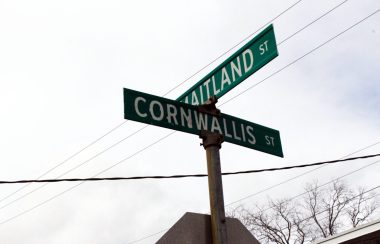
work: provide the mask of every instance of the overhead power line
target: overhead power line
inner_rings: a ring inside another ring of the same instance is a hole
[[[317,186],[316,189],[326,186],[336,181],[362,170],[380,162],[380,160],[379,160],[377,161],[376,161],[361,167],[350,172],[333,179],[323,184]],[[290,196],[289,200],[293,200],[310,192],[311,191],[306,191],[291,197]],[[269,208],[262,210],[265,211],[266,211],[272,208],[273,207],[267,207]]]
[[[123,121],[123,122],[119,124],[101,136],[84,147],[73,154],[54,166],[43,173],[39,176],[36,178],[39,179],[43,177],[54,170],[55,169],[64,164],[90,147],[95,144],[99,141],[119,128],[127,122],[128,121]],[[24,186],[11,193],[0,199],[0,203],[1,202],[7,199],[13,195],[27,187],[29,185],[24,185]]]
[[[312,169],[303,173],[290,178],[273,185],[264,189],[244,197],[229,203],[225,206],[229,206],[247,199],[260,194],[267,191],[296,179],[300,177],[320,169],[326,166],[327,165],[321,165],[321,166],[314,169]],[[347,176],[363,169],[373,165],[379,163],[380,161],[376,161],[374,162],[366,165],[350,172],[342,176],[336,178],[324,184],[325,185],[326,185],[336,180]],[[370,145],[355,151],[340,158],[341,159],[343,159],[351,156],[355,154],[363,151],[379,144],[380,144],[380,140]],[[295,198],[307,193],[307,191],[305,192],[295,196],[293,197]]]
[[[304,58],[312,53],[313,53],[343,34],[352,29],[369,18],[373,16],[378,13],[380,9],[378,9],[362,19],[350,26],[324,42],[309,51],[303,55],[297,58],[291,62],[274,72],[273,73],[262,80],[249,87],[231,98],[220,105],[220,106],[230,102],[248,91],[253,88],[270,78],[277,74],[281,72],[285,69],[293,65]]]
[[[371,163],[362,167],[342,176],[336,178],[328,182],[321,185],[318,185],[317,188],[319,188],[329,184],[337,180],[342,178],[371,166],[380,162],[380,160]],[[144,240],[169,230],[169,228],[165,228],[167,229],[162,229],[162,230],[153,234],[148,235],[140,238],[131,242],[126,243],[129,244],[137,243]],[[367,149],[372,146],[379,144],[380,142],[371,145],[367,147],[361,149],[350,154],[348,155],[351,155],[361,151]],[[309,192],[307,191],[292,197],[288,200],[292,200]],[[228,206],[237,202],[244,200],[249,197],[245,197],[245,198],[238,200],[228,204],[225,205]],[[363,193],[367,193],[380,187],[380,185],[376,187],[371,189]],[[251,197],[260,193],[264,192],[265,190],[255,193],[248,196]],[[272,208],[273,207],[269,207],[263,210],[264,212]],[[278,184],[274,186],[278,186],[280,184]],[[325,164],[321,167],[326,166]],[[269,188],[271,189],[272,188],[274,187]],[[265,189],[268,190],[270,190],[269,189]],[[320,168],[319,166],[318,169]]]
[[[116,166],[133,157],[151,147],[156,144],[165,139],[174,133],[176,132],[174,131],[157,140],[145,147],[136,152],[121,160],[109,167],[99,172],[92,177],[95,177],[103,173]],[[48,182],[36,188],[31,191],[27,192],[26,194],[22,195],[15,199],[0,207],[0,210],[5,208],[10,205],[22,199],[40,189],[49,184]],[[64,191],[55,195],[55,197],[57,197],[66,192],[68,191]],[[71,189],[72,189],[80,185],[85,182],[82,182],[70,188]],[[65,174],[68,173],[67,171]],[[60,175],[63,176],[63,174]]]
[[[363,166],[331,180],[317,186],[316,185],[316,189],[326,186],[338,180],[340,180],[346,177],[364,169],[374,165],[380,163],[380,159],[376,161],[371,163]],[[299,177],[294,177],[290,179],[279,183],[263,190],[255,193],[256,194],[251,194],[245,197],[228,204],[225,206],[229,206],[236,203],[257,195],[261,193],[269,190],[273,188],[281,185],[290,181],[291,180],[293,180]],[[306,194],[310,192],[311,191],[305,191],[301,193],[291,197],[287,199],[289,200],[293,200]],[[379,144],[380,142],[371,145],[360,150],[354,152],[342,158],[346,158],[346,157],[369,148],[370,147]],[[306,172],[297,176],[302,176],[306,174],[326,166],[328,165],[322,165],[322,166],[312,170]],[[265,209],[262,211],[266,211],[272,208],[273,207],[269,207]]]
[[[214,59],[209,63],[196,72],[192,75],[187,78],[182,82],[177,85],[166,93],[165,95],[169,93],[177,88],[195,76],[215,62],[239,46],[250,38],[258,32],[263,29],[275,20],[290,10],[298,4],[304,0],[299,0],[287,8],[270,20],[263,25],[255,31],[250,34],[243,39],[227,50]],[[345,2],[347,1],[349,0],[345,0]]]
[[[116,177],[94,178],[73,178],[59,179],[27,180],[5,181],[0,181],[0,184],[5,184],[38,183],[45,183],[68,182],[75,182],[82,181],[80,182],[89,181],[108,181],[131,180],[154,179],[169,179],[188,178],[207,177],[207,174],[187,174],[185,175],[158,176],[145,176],[123,177]],[[368,155],[362,156],[336,160],[324,161],[315,163],[307,164],[296,165],[283,167],[272,168],[253,170],[230,172],[222,173],[223,176],[234,175],[246,174],[266,172],[286,170],[300,168],[310,167],[327,164],[333,164],[342,162],[351,161],[376,157],[380,156],[380,154],[374,154],[372,155]]]
[[[307,24],[303,27],[298,30],[294,33],[284,39],[278,43],[277,44],[278,46],[282,44],[293,37],[301,32],[315,23],[326,16],[334,11],[340,7],[344,4],[348,2],[350,0],[344,0],[344,1],[335,6],[309,23]]]

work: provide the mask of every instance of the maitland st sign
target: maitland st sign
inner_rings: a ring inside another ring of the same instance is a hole
[[[187,91],[175,100],[189,104],[196,105],[204,104],[211,96],[215,96],[219,98],[236,86],[273,59],[278,56],[278,54],[274,32],[273,25],[270,25],[241,48],[197,83]]]
[[[207,131],[217,133],[223,135],[225,141],[242,146],[278,156],[283,157],[279,131],[222,113],[218,116],[211,115],[206,113],[200,112],[198,107],[188,104],[144,93],[124,88],[124,115],[126,119],[176,130],[193,134],[200,135],[200,131]]]

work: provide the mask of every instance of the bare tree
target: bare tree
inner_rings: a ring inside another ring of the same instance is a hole
[[[373,214],[379,206],[379,204],[376,200],[372,200],[376,197],[375,193],[371,192],[369,194],[365,194],[367,193],[364,188],[360,187],[357,191],[357,192],[353,197],[357,198],[349,202],[346,210],[345,210],[349,218],[352,227],[355,227],[361,223],[366,221],[369,217],[369,216]]]
[[[228,213],[229,216],[239,218],[246,227],[260,240],[266,240],[266,242],[271,242],[275,243],[288,244],[292,243],[297,244],[303,244],[307,239],[308,234],[307,221],[304,221],[304,217],[300,211],[298,206],[294,205],[293,202],[288,199],[280,199],[282,200],[269,201],[266,210],[259,206],[255,206],[256,211],[252,211],[241,206]]]
[[[340,181],[334,181],[331,187],[325,188],[319,187],[317,183],[309,184],[306,187],[307,196],[304,199],[304,205],[305,211],[310,213],[310,217],[314,223],[316,228],[313,232],[315,236],[322,237],[326,237],[335,234],[342,226],[342,220],[340,217],[344,214],[344,210],[349,201],[352,196],[351,192],[346,184]]]
[[[357,191],[351,190],[348,185],[341,181],[334,181],[331,186],[324,188],[320,187],[316,182],[309,184],[305,187],[306,191],[302,199],[291,199],[269,200],[267,206],[255,206],[253,210],[240,206],[229,213],[230,216],[239,218],[246,227],[263,243],[298,244],[308,243],[313,241],[318,238],[330,236],[337,233],[345,228],[354,227],[361,223],[366,222],[379,206],[376,198],[361,188]]]

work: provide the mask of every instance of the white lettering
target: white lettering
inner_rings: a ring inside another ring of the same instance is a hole
[[[213,91],[214,91],[213,95],[217,95],[220,91],[220,89],[216,89],[215,79],[214,75],[211,80],[212,80],[213,87]]]
[[[184,128],[185,126],[185,119],[187,123],[187,127],[189,128],[192,128],[191,109],[187,109],[187,115],[186,112],[183,107],[180,107],[181,120],[181,124]]]
[[[163,119],[164,115],[163,107],[161,103],[155,100],[153,100],[150,104],[149,109],[149,113],[150,111],[151,116],[154,120],[159,121]],[[157,117],[154,113],[154,105],[157,105],[159,109],[160,113]]]
[[[248,49],[244,51],[242,55],[243,57],[244,71],[246,72],[250,70],[253,66],[254,60],[252,51],[249,49]],[[246,54],[248,54],[250,58],[250,64],[248,65],[247,57]]]
[[[271,137],[266,135],[265,137],[266,141],[266,144],[270,146],[273,146],[274,148],[274,137]]]
[[[197,128],[199,131],[202,130],[207,130],[207,114],[199,113],[196,111],[194,111],[194,115]]]
[[[245,133],[244,126],[245,125],[241,124],[241,128],[242,136],[243,141],[246,142],[246,138]]]
[[[195,105],[199,105],[199,103],[195,89],[192,93],[192,103],[190,104]]]
[[[263,55],[267,50],[268,52],[268,45],[267,47],[268,40],[266,41],[262,44],[259,46],[260,54],[261,55]]]
[[[240,57],[238,56],[236,60],[237,60],[237,67],[233,61],[231,63],[231,70],[233,81],[237,80],[236,79],[235,76],[235,72],[237,73],[240,78],[242,75],[242,73],[240,61]]]
[[[142,97],[137,97],[135,100],[134,104],[135,108],[136,114],[141,117],[145,117],[148,115],[145,113],[140,112],[139,108],[138,107],[138,103],[141,101],[145,103],[146,101],[147,100]]]
[[[247,126],[246,129],[247,129],[247,133],[251,138],[252,139],[248,139],[248,142],[254,145],[255,143],[256,145],[256,140],[254,135],[253,134],[253,128],[251,126]]]
[[[228,137],[232,138],[232,135],[230,134],[228,134],[227,125],[226,126],[226,121],[223,117],[224,132],[224,134],[227,138]]]
[[[241,138],[237,135],[236,130],[235,121],[232,121],[232,125],[233,131],[234,139],[241,140]]]
[[[220,126],[219,122],[217,118],[213,116],[212,119],[211,131],[214,132],[216,132],[217,129],[219,134],[223,134],[221,129]]]
[[[167,119],[168,123],[172,123],[172,119],[177,126],[178,124],[178,122],[176,117],[177,115],[177,109],[174,105],[170,104],[167,104]]]
[[[225,83],[228,83],[229,86],[231,83],[230,79],[227,72],[226,68],[224,67],[222,70],[222,77],[221,86],[221,90],[224,90],[224,87]]]
[[[203,92],[202,86],[199,86],[200,93],[200,97],[201,103],[202,105],[204,103]]]
[[[206,100],[210,98],[210,92],[209,87],[210,79],[209,79],[203,84],[206,88],[207,94]]]

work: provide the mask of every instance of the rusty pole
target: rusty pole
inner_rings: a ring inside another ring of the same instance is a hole
[[[223,136],[217,133],[206,131],[201,131],[200,136],[203,140],[203,146],[206,151],[208,173],[209,195],[210,201],[211,219],[212,241],[213,244],[227,244],[227,233],[225,212],[224,205],[223,191],[221,170],[220,157],[219,151],[221,147],[223,140]],[[215,106],[217,99],[214,97],[209,99],[208,103],[201,105],[199,111],[217,116],[221,113]]]

